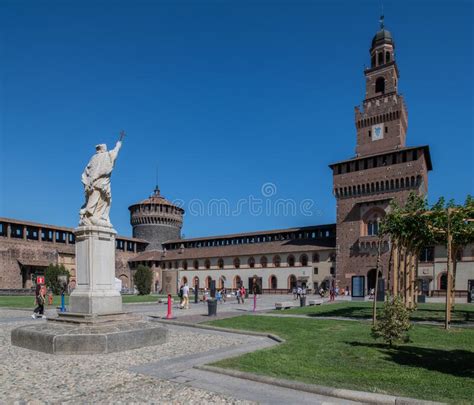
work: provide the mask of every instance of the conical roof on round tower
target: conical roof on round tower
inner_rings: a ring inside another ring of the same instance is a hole
[[[169,239],[180,238],[180,234],[183,222],[184,209],[169,201],[161,195],[158,185],[151,196],[139,202],[129,206],[130,216],[130,222],[133,228],[133,235],[149,242],[147,249],[161,249],[162,243]]]

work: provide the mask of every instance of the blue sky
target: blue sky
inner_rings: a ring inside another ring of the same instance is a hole
[[[131,235],[127,206],[147,197],[155,187],[157,166],[160,191],[170,200],[180,199],[188,210],[183,231],[187,237],[335,222],[335,200],[331,193],[332,177],[327,164],[354,156],[355,143],[354,108],[364,97],[364,66],[369,64],[369,45],[378,27],[381,1],[203,1],[0,1],[0,215],[66,226],[76,226],[83,195],[80,176],[97,143],[113,144],[122,128],[128,133],[113,174],[111,220],[120,234]],[[401,74],[399,89],[407,101],[409,114],[408,145],[430,144],[434,168],[429,180],[429,199],[432,203],[441,195],[461,201],[473,190],[473,7],[470,1],[384,1],[385,27],[392,32],[396,43],[396,56]],[[297,213],[263,209],[256,215],[240,202],[261,198],[265,208],[280,199],[294,199]],[[219,215],[212,209],[198,215],[196,207],[208,207],[211,199],[227,199],[232,215]],[[270,197],[262,197],[262,185],[270,183]]]

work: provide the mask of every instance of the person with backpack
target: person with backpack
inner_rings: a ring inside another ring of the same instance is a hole
[[[181,293],[182,301],[181,307],[184,309],[189,309],[189,288],[186,282],[182,287],[180,291]]]
[[[178,296],[180,300],[179,308],[182,308],[183,306],[183,291],[184,285],[181,285],[178,292]]]
[[[37,284],[36,289],[36,295],[35,299],[37,307],[34,309],[34,313],[31,315],[33,319],[37,319],[37,313],[41,318],[46,319],[46,317],[44,314],[45,294],[45,290],[42,285]]]

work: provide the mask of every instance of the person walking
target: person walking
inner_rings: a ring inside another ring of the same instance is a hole
[[[240,296],[242,304],[244,304],[245,301],[244,300],[246,296],[246,291],[244,286],[241,286],[240,291]]]
[[[182,290],[182,307],[185,309],[189,309],[189,286],[185,283]]]
[[[240,304],[241,302],[241,290],[239,287],[236,292],[237,303]]]
[[[35,297],[37,307],[34,309],[34,313],[31,315],[33,319],[37,319],[37,313],[41,318],[45,319],[46,317],[44,314],[45,294],[45,290],[42,285],[37,285],[36,290],[36,299]]]

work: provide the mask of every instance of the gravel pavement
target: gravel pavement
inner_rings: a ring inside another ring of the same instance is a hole
[[[56,356],[11,346],[10,341],[10,333],[13,328],[34,322],[46,322],[42,320],[34,320],[30,318],[31,312],[3,309],[0,312],[0,403],[126,403],[219,404],[244,404],[252,403],[189,386],[133,372],[128,368],[180,356],[240,345],[244,338],[237,335],[231,337],[201,333],[181,333],[175,329],[170,329],[168,342],[162,345],[104,355],[80,355]]]

